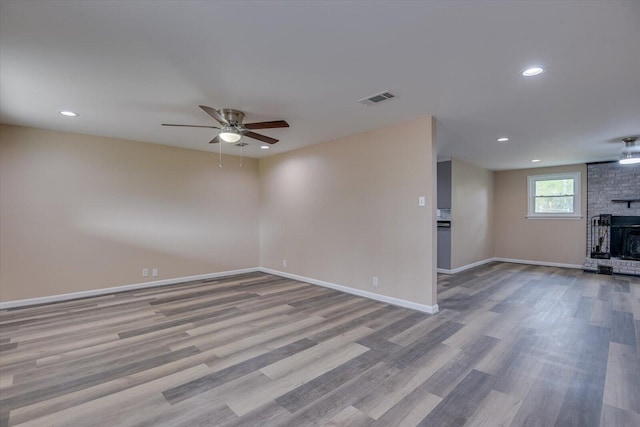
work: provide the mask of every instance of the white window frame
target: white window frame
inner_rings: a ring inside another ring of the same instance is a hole
[[[529,219],[578,219],[582,218],[581,210],[582,204],[581,179],[581,171],[575,172],[539,175],[531,175],[527,177],[527,184],[528,212],[526,217]],[[537,181],[556,180],[563,179],[574,179],[573,213],[535,213],[535,185]]]

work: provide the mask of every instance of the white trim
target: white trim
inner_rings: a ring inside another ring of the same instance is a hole
[[[261,267],[258,270],[262,272],[275,275],[329,288],[343,292],[363,297],[382,302],[415,310],[431,314],[436,314],[439,310],[438,305],[426,305],[388,296],[357,289],[333,283],[310,278],[267,268]]]
[[[432,314],[438,313],[439,309],[437,304],[431,306],[353,288],[319,280],[261,267],[249,268],[175,278],[86,291],[19,300],[0,302],[0,310],[56,302],[123,292],[128,291],[168,285],[186,282],[234,275],[259,271],[337,290],[343,292],[398,306]],[[494,261],[577,269],[583,269],[583,265],[494,257],[453,269],[437,269],[437,273],[454,274]]]
[[[496,260],[495,258],[490,258],[483,260],[470,264],[453,269],[445,269],[437,268],[437,272],[439,273],[448,274],[454,274],[473,268],[483,265]]]
[[[553,215],[545,216],[541,216],[540,214],[536,214],[538,215],[532,216],[527,215],[526,218],[529,219],[535,219],[535,220],[540,219],[544,220],[555,219],[578,220],[579,220],[583,218],[583,216],[568,216],[570,215],[564,216],[551,216]]]
[[[498,262],[514,263],[521,264],[534,265],[576,269],[584,269],[584,265],[560,263],[541,261],[527,260],[506,258],[496,257],[495,257],[453,269],[444,269],[438,268],[436,272],[446,274],[454,274],[482,265],[495,261]]]
[[[581,171],[539,175],[531,175],[527,176],[527,200],[528,208],[526,218],[529,219],[581,219],[582,198],[581,185]],[[573,207],[573,212],[564,214],[555,212],[553,213],[538,213],[534,211],[535,205],[535,185],[537,181],[556,180],[562,179],[572,179],[574,182]]]
[[[135,290],[168,285],[198,280],[214,278],[259,271],[257,267],[249,268],[213,273],[175,278],[120,286],[63,294],[19,300],[0,302],[0,310],[4,309],[28,306],[47,303],[64,301],[82,298],[118,293],[131,290]]]
[[[529,260],[514,259],[497,257],[493,259],[496,261],[511,263],[525,264],[534,265],[554,267],[568,268],[577,269],[583,269],[583,265],[574,264],[570,264],[550,262]]]

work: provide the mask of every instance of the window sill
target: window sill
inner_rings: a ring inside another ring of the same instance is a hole
[[[556,220],[558,219],[575,220],[579,220],[583,218],[583,216],[579,215],[528,215],[527,214],[526,219],[552,219]]]

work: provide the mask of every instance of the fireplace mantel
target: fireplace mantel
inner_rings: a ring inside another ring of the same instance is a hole
[[[640,199],[613,199],[615,200],[611,200],[611,202],[616,203],[627,203],[627,208],[631,208],[631,203],[640,202]]]

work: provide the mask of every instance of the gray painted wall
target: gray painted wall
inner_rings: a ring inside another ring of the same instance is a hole
[[[452,180],[452,161],[437,162],[437,209],[451,208]]]
[[[452,191],[452,161],[437,162],[437,209],[451,209]],[[437,255],[437,268],[446,269],[451,269],[451,229],[447,228],[439,228],[437,235],[438,240]]]

